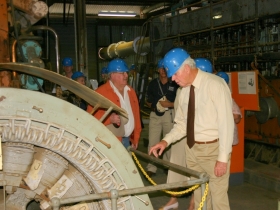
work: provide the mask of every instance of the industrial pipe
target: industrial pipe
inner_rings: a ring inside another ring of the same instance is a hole
[[[117,43],[114,43],[105,48],[101,48],[98,53],[99,57],[100,58],[104,60],[110,60],[118,57],[123,58],[128,56],[132,54],[138,53],[143,56],[147,54],[149,52],[150,48],[150,38],[148,37],[142,38],[144,37],[138,37],[131,41],[129,42],[121,41]]]
[[[37,40],[41,41],[42,39],[42,37],[34,36],[22,35],[18,37],[18,40]],[[12,53],[11,58],[12,62],[16,62],[16,48],[17,40],[14,40],[12,44],[12,51],[11,55]]]
[[[87,41],[86,12],[86,4],[85,0],[74,0],[74,15],[75,37],[76,57],[76,68],[77,70],[82,72],[86,75],[88,75],[88,53],[87,49],[88,45],[87,46]]]
[[[56,42],[55,43],[56,57],[56,61],[57,73],[59,73],[60,63],[60,56],[59,51],[60,53],[59,46],[59,39],[57,34],[55,30],[50,27],[46,26],[33,26],[31,27],[25,32],[28,33],[32,31],[39,30],[45,30],[50,31],[54,34]]]
[[[156,9],[160,9],[158,8],[163,7],[169,5],[169,3],[165,2],[164,2],[154,5],[142,10],[142,12],[141,12],[143,15],[148,13]]]

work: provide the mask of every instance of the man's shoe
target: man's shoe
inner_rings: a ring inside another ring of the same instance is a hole
[[[156,173],[149,171],[147,171],[147,175],[150,177],[152,177],[156,175]]]

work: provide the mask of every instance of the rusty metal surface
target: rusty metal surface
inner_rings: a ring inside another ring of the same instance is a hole
[[[8,26],[8,20],[7,5],[7,1],[5,0],[0,0],[0,38],[0,62],[9,62],[9,44],[8,35],[9,31]]]
[[[34,1],[32,0],[13,0],[12,2],[15,8],[16,7],[18,9],[27,13],[31,13],[31,6]]]
[[[267,110],[263,110],[260,114],[263,114],[262,117],[266,117],[268,119],[261,122],[258,121],[259,116],[257,114],[245,116],[245,138],[248,139],[254,140],[272,145],[276,145],[280,146],[279,138],[280,134],[279,124],[278,123],[278,118],[280,113],[278,110],[278,114],[275,114],[279,108],[280,101],[280,97],[279,97],[277,92],[274,91],[279,90],[280,86],[280,79],[274,79],[269,81],[270,82],[270,86],[266,84],[263,80],[259,80],[259,94],[262,98],[267,100],[269,99],[273,99],[266,107]],[[270,117],[270,112],[274,112],[273,117]]]

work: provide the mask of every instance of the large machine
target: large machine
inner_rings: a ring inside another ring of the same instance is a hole
[[[27,0],[23,1],[17,0],[10,1],[0,0],[0,128],[3,169],[0,173],[0,181],[3,191],[3,199],[0,204],[2,209],[22,210],[28,208],[29,204],[34,202],[42,209],[51,209],[51,197],[66,198],[107,192],[113,189],[121,190],[143,186],[139,173],[129,154],[107,128],[99,121],[80,109],[62,100],[44,93],[44,86],[46,81],[62,85],[94,106],[116,111],[125,116],[124,111],[90,89],[73,82],[56,73],[49,71],[42,57],[44,40],[33,32],[38,29],[52,32],[56,41],[56,70],[59,71],[59,49],[58,38],[54,30],[47,26],[32,26],[47,14],[48,6],[42,1]],[[222,70],[229,73],[255,70],[257,78],[256,109],[245,109],[245,156],[280,167],[279,135],[280,117],[279,111],[280,99],[279,87],[280,55],[280,4],[279,0],[260,1],[256,0],[229,0],[227,1],[204,1],[197,4],[190,4],[194,1],[186,1],[182,4],[174,5],[173,12],[151,18],[149,39],[140,37],[129,43],[120,42],[100,51],[101,57],[106,59],[132,52],[145,54],[148,50],[155,61],[172,48],[179,46],[184,48],[194,57],[206,57],[211,59],[217,71]],[[153,209],[147,195],[138,196],[126,196],[118,199],[117,209]],[[111,209],[110,198],[96,201],[72,204],[61,209]],[[236,86],[239,78],[235,73]]]

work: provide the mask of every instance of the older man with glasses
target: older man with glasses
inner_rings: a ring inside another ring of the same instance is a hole
[[[157,157],[162,154],[166,147],[187,135],[185,145],[186,163],[187,167],[193,170],[206,173],[210,176],[209,183],[209,196],[207,196],[207,209],[226,210],[230,209],[227,191],[229,182],[231,154],[233,141],[234,121],[232,111],[232,102],[231,93],[228,86],[224,80],[214,75],[198,69],[195,62],[185,50],[181,48],[174,48],[167,53],[164,58],[164,66],[169,77],[179,85],[182,89],[178,99],[178,109],[176,110],[175,123],[173,129],[157,144],[150,149],[150,154],[154,154]],[[194,193],[195,205],[195,209],[199,208],[201,197],[201,190],[199,187]]]
[[[109,62],[107,69],[108,71],[108,81],[104,84],[99,87],[96,91],[113,102],[114,103],[127,111],[128,115],[128,119],[126,119],[116,113],[112,112],[103,122],[116,136],[122,143],[126,147],[131,146],[135,149],[137,149],[141,131],[141,127],[139,105],[137,96],[133,88],[128,85],[128,73],[129,69],[126,64],[124,60],[118,58]],[[102,117],[106,110],[102,109],[98,109],[93,115],[98,119]],[[93,107],[88,105],[87,111],[91,113]]]

